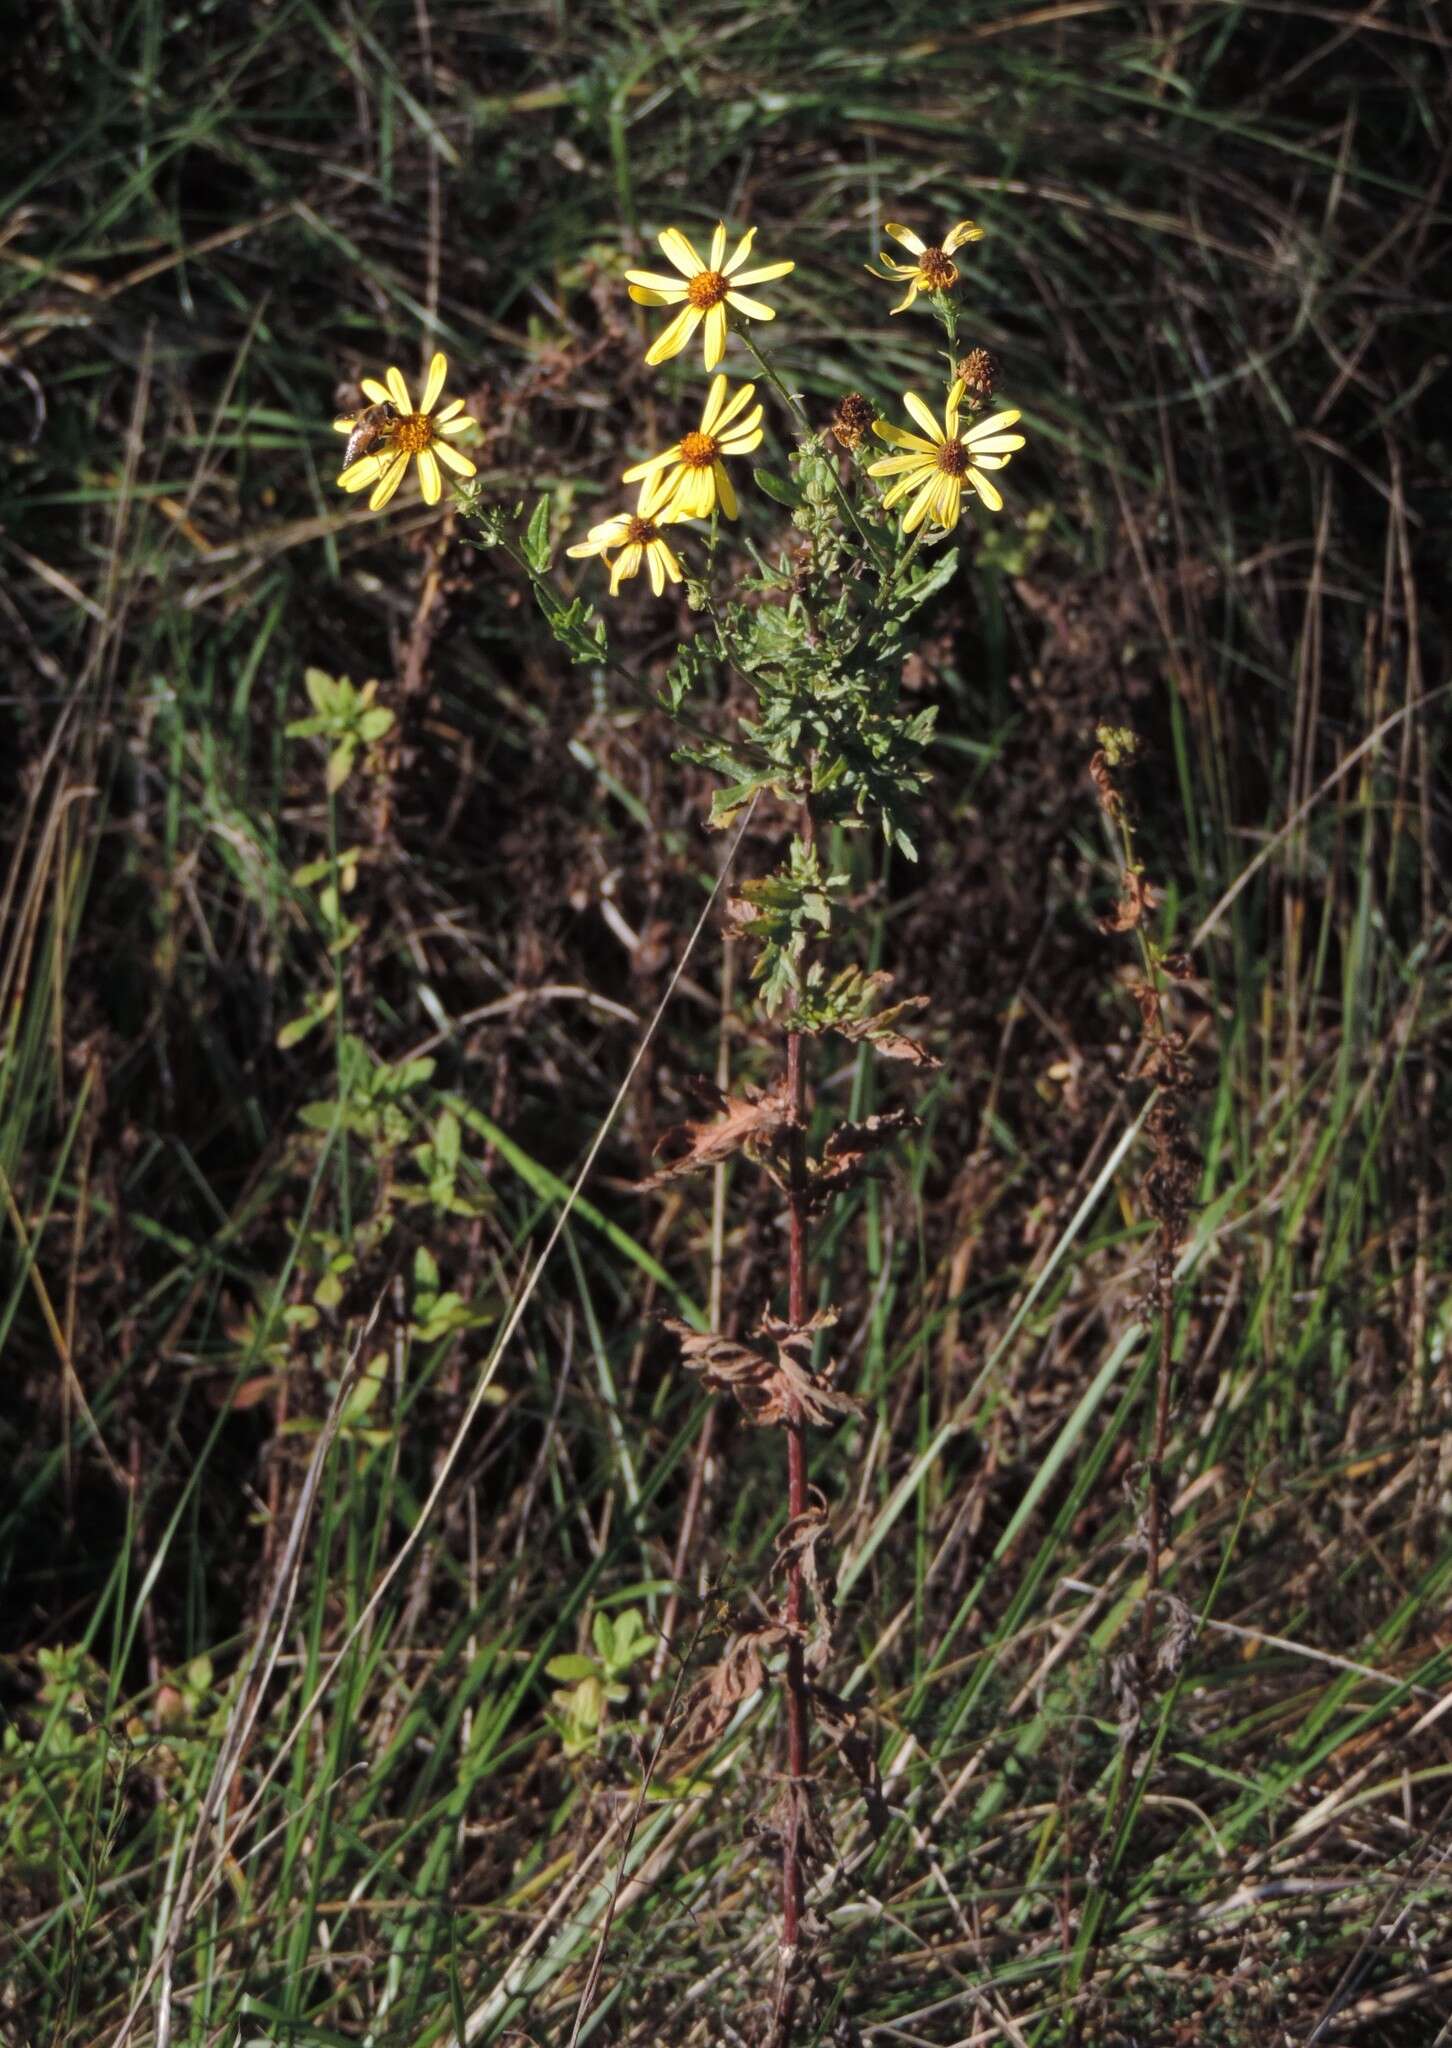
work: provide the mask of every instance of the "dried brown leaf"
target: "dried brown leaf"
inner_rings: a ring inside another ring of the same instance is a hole
[[[803,1513],[790,1519],[776,1538],[776,1570],[789,1572],[793,1566],[798,1568],[813,1605],[814,1625],[803,1655],[807,1670],[815,1675],[826,1667],[832,1651],[832,1633],[835,1620],[835,1578],[825,1554],[831,1541],[826,1498],[814,1486],[811,1504]]]
[[[821,1160],[809,1165],[810,1183],[807,1200],[814,1211],[819,1211],[831,1197],[857,1184],[862,1177],[871,1158],[899,1136],[920,1127],[920,1120],[905,1108],[873,1115],[863,1122],[841,1124],[826,1140]]]
[[[834,1024],[831,1029],[852,1043],[867,1042],[878,1052],[890,1058],[907,1060],[925,1069],[937,1069],[943,1063],[919,1042],[909,1038],[894,1028],[898,1019],[927,1005],[929,997],[921,995],[906,998],[871,1016]]]
[[[794,1838],[799,1861],[810,1872],[825,1870],[839,1859],[830,1827],[813,1787],[802,1780],[783,1784],[763,1819],[749,1823],[745,1832],[752,1838],[785,1848]]]
[[[1113,914],[1097,920],[1100,931],[1106,933],[1122,933],[1136,929],[1143,924],[1146,915],[1158,901],[1157,893],[1137,867],[1127,867],[1122,874],[1120,899]]]
[[[738,1703],[761,1688],[766,1676],[764,1659],[789,1641],[791,1632],[782,1625],[768,1624],[758,1628],[741,1630],[730,1638],[722,1658],[703,1672],[683,1701],[679,1741],[689,1747],[709,1746],[724,1732]]]
[[[840,1696],[815,1683],[810,1687],[814,1722],[839,1752],[858,1783],[874,1835],[881,1834],[887,1818],[875,1746],[863,1726],[859,1711]]]
[[[663,1162],[656,1172],[638,1184],[639,1191],[649,1191],[677,1177],[715,1164],[741,1149],[755,1154],[766,1148],[791,1119],[791,1106],[785,1076],[766,1090],[747,1089],[741,1096],[726,1096],[704,1081],[693,1083],[694,1091],[712,1105],[713,1115],[683,1121],[663,1132],[654,1149]]]
[[[833,1312],[823,1312],[799,1327],[767,1314],[753,1334],[762,1344],[745,1342],[714,1332],[699,1332],[674,1317],[661,1320],[680,1340],[683,1363],[691,1370],[700,1372],[708,1389],[730,1392],[753,1423],[771,1427],[800,1418],[817,1426],[830,1426],[838,1417],[860,1412],[858,1401],[830,1385],[829,1372],[818,1375],[810,1366],[814,1331],[836,1320]]]

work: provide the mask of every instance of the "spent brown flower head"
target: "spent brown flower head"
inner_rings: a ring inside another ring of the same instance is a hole
[[[964,385],[969,408],[976,412],[993,396],[999,367],[993,355],[985,348],[975,347],[960,360],[957,367],[957,375]]]
[[[869,432],[876,417],[875,408],[863,394],[854,390],[845,394],[840,401],[830,424],[830,430],[840,445],[849,450],[855,450]]]

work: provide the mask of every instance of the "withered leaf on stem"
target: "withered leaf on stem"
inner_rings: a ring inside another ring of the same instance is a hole
[[[906,998],[869,1017],[837,1022],[830,1027],[839,1035],[853,1043],[866,1041],[878,1052],[889,1058],[905,1060],[925,1069],[938,1069],[943,1062],[922,1045],[894,1028],[898,1019],[908,1013],[925,1007],[930,999],[925,994]]]
[[[782,1625],[768,1624],[756,1629],[745,1629],[732,1636],[721,1659],[702,1673],[682,1704],[679,1742],[690,1747],[706,1746],[716,1741],[726,1728],[738,1703],[761,1688],[766,1678],[764,1659],[789,1641],[791,1632]]]
[[[1114,913],[1097,921],[1099,930],[1107,934],[1128,932],[1141,926],[1148,911],[1153,908],[1157,900],[1157,894],[1138,868],[1129,867],[1124,870],[1121,881],[1121,896]]]
[[[819,1490],[813,1486],[810,1507],[787,1522],[776,1538],[775,1570],[789,1572],[795,1564],[811,1598],[814,1612],[814,1625],[804,1653],[805,1668],[814,1675],[825,1668],[830,1659],[835,1618],[835,1578],[829,1563],[819,1553],[828,1549],[831,1540],[826,1499]]]
[[[683,1363],[691,1370],[700,1372],[708,1389],[731,1393],[753,1424],[773,1427],[793,1420],[798,1413],[808,1423],[827,1428],[839,1417],[861,1412],[859,1402],[830,1384],[831,1366],[820,1376],[811,1369],[814,1331],[835,1321],[835,1312],[825,1310],[799,1326],[767,1314],[751,1335],[762,1343],[741,1342],[716,1332],[698,1332],[677,1318],[663,1317],[661,1322],[680,1339]]]
[[[882,1788],[875,1747],[863,1726],[859,1712],[842,1697],[815,1683],[811,1687],[814,1719],[817,1725],[837,1749],[858,1783],[874,1835],[882,1833],[888,1816]]]
[[[656,1172],[638,1184],[638,1191],[649,1191],[677,1177],[713,1165],[741,1149],[755,1154],[767,1148],[791,1119],[790,1098],[784,1076],[766,1090],[747,1089],[741,1096],[726,1096],[709,1083],[694,1080],[692,1089],[711,1105],[712,1115],[687,1119],[663,1132],[654,1149],[663,1162]]]
[[[759,1840],[788,1841],[794,1834],[799,1858],[808,1871],[822,1871],[838,1861],[837,1852],[831,1829],[813,1789],[807,1782],[798,1780],[789,1782],[783,1786],[762,1820],[748,1824],[746,1832]]]
[[[831,1197],[855,1185],[861,1179],[871,1155],[881,1151],[897,1137],[920,1127],[920,1119],[904,1108],[874,1115],[861,1122],[841,1124],[827,1139],[820,1162],[810,1164],[809,1202],[814,1211],[819,1211]]]
[[[1123,800],[1113,780],[1110,763],[1106,752],[1102,749],[1095,752],[1090,761],[1089,772],[1101,805],[1110,817],[1117,820],[1125,816]]]

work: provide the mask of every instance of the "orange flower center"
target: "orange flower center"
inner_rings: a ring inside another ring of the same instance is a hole
[[[391,437],[394,447],[411,455],[416,455],[428,449],[435,438],[431,418],[426,414],[415,414],[401,418],[391,432]]]
[[[680,460],[687,468],[702,469],[711,467],[718,458],[720,450],[717,440],[711,435],[698,431],[689,433],[682,439],[679,450]]]
[[[968,468],[968,451],[960,439],[950,439],[939,446],[934,454],[937,469],[952,477],[962,477]]]
[[[729,288],[728,279],[718,271],[707,270],[698,273],[689,280],[686,287],[686,296],[692,306],[703,311],[716,305],[726,298]]]
[[[629,520],[624,539],[626,545],[646,545],[660,539],[659,529],[653,520],[634,515]]]
[[[957,267],[941,248],[931,247],[924,250],[919,260],[919,274],[924,286],[931,291],[946,291],[956,284],[959,274]]]

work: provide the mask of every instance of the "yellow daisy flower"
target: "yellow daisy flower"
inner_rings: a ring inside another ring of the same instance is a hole
[[[568,556],[580,558],[598,555],[605,557],[610,573],[610,595],[617,595],[622,581],[637,574],[643,564],[648,568],[655,595],[662,595],[666,581],[681,582],[683,574],[679,561],[659,530],[666,521],[653,515],[662,509],[667,492],[667,481],[659,470],[643,482],[635,513],[620,513],[590,528],[586,540],[567,549]]]
[[[401,482],[411,457],[417,458],[421,494],[429,506],[438,503],[442,487],[440,461],[464,478],[476,474],[476,464],[444,438],[464,432],[472,423],[461,397],[434,411],[447,377],[447,360],[441,352],[433,354],[417,413],[413,409],[405,380],[397,367],[388,368],[385,382],[365,377],[360,387],[372,404],[362,412],[334,419],[334,430],[350,435],[347,453],[352,457],[336,481],[345,491],[354,492],[373,486],[369,509],[377,511],[388,503]]]
[[[911,228],[895,223],[884,223],[885,232],[910,251],[915,260],[905,264],[884,251],[879,253],[879,260],[886,268],[884,273],[866,265],[870,274],[890,280],[909,280],[907,294],[898,306],[891,309],[893,315],[911,307],[919,292],[946,292],[956,285],[959,275],[958,266],[951,260],[954,252],[964,244],[982,239],[985,231],[970,219],[956,223],[944,237],[941,245],[927,246]]]
[[[646,354],[645,363],[654,366],[676,355],[686,346],[698,325],[705,321],[704,358],[706,370],[714,370],[725,352],[728,306],[746,318],[765,321],[775,318],[773,308],[745,294],[740,287],[782,278],[795,268],[794,261],[784,261],[747,271],[740,270],[754,242],[755,228],[746,231],[729,261],[724,261],[727,237],[724,224],[718,223],[713,236],[709,263],[704,263],[688,239],[676,228],[665,229],[658,238],[663,251],[681,278],[635,270],[626,272],[632,300],[643,305],[683,305]]]
[[[737,517],[738,502],[722,458],[750,453],[761,444],[763,408],[760,404],[746,411],[754,395],[755,384],[742,384],[727,403],[727,377],[719,372],[712,380],[698,430],[688,433],[670,448],[622,473],[624,483],[636,482],[668,470],[660,496],[653,502],[664,507],[666,520],[707,517],[718,502],[728,519]]]
[[[891,455],[869,465],[869,475],[895,475],[898,480],[884,493],[883,507],[889,510],[912,490],[916,492],[902,522],[904,533],[914,531],[927,516],[945,530],[958,524],[964,483],[993,511],[1002,509],[1002,497],[983,471],[1004,468],[1012,453],[1025,445],[1024,436],[1007,432],[1022,416],[1015,410],[1003,411],[973,424],[960,436],[957,421],[966,386],[959,378],[948,395],[943,428],[939,428],[928,406],[916,392],[904,393],[904,404],[927,438],[878,420],[873,423],[874,434],[907,453]]]

